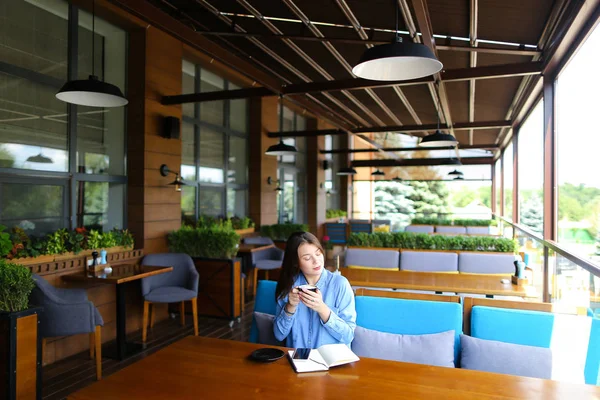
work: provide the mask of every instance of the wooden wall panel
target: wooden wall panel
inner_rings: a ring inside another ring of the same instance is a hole
[[[325,171],[322,166],[326,156],[318,152],[325,147],[325,136],[307,137],[307,205],[307,218],[310,230],[314,234],[319,238],[322,238],[324,234],[324,225],[326,218],[326,189],[324,189],[325,177]],[[311,130],[316,129],[327,129],[319,127],[319,121],[312,119],[308,119],[307,124],[307,129]]]

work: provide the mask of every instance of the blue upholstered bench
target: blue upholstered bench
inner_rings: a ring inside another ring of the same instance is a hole
[[[405,232],[418,233],[425,233],[429,234],[434,232],[434,227],[430,225],[410,225],[405,228]]]
[[[501,274],[512,275],[515,271],[514,263],[515,259],[515,255],[511,253],[495,253],[495,254],[476,252],[471,253],[467,252],[463,253],[461,252],[458,256],[458,269],[459,273],[470,273],[493,274]]]
[[[277,282],[262,280],[258,282],[256,296],[255,298],[254,311],[268,314],[275,315],[276,309],[275,291],[276,291]],[[250,334],[249,341],[253,343],[258,343],[258,330],[254,316],[253,317]]]
[[[398,250],[391,249],[389,250],[378,250],[362,249],[350,248],[346,250],[345,259],[345,267],[363,267],[383,269],[393,269],[398,270],[399,266],[399,254]]]
[[[462,226],[435,226],[435,233],[444,234],[465,235],[466,235],[467,231],[466,227]]]
[[[588,350],[584,372],[585,380],[585,384],[594,384],[600,386],[600,318],[593,318],[592,323],[589,342],[588,346]]]
[[[364,328],[388,333],[412,335],[419,335],[445,332],[451,330],[455,330],[455,364],[457,363],[460,346],[460,335],[462,331],[463,312],[461,304],[457,303],[416,300],[408,300],[392,298],[361,296],[357,296],[355,300],[357,315],[357,325]]]

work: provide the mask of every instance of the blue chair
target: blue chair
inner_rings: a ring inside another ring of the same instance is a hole
[[[185,301],[191,301],[192,307],[194,331],[195,336],[198,336],[197,300],[199,280],[199,275],[196,269],[193,261],[189,255],[180,253],[164,253],[160,254],[151,254],[144,257],[142,261],[141,265],[153,266],[169,266],[173,267],[173,272],[152,276],[141,280],[142,295],[144,298],[142,340],[145,344],[147,336],[148,316],[150,306],[154,303],[180,303],[180,311],[181,325],[185,327]],[[154,326],[155,312],[154,307],[152,307],[150,318],[150,328]]]
[[[588,346],[588,350],[584,372],[585,380],[585,384],[592,384],[600,386],[600,318],[593,318],[590,333],[590,337]]]
[[[259,312],[267,314],[275,315],[276,309],[276,302],[275,295],[277,282],[272,281],[262,280],[258,282],[258,286],[256,293],[254,308],[254,312]],[[253,316],[250,334],[249,341],[253,343],[258,343],[258,328],[254,316]]]
[[[455,331],[454,361],[456,366],[458,359],[458,355],[460,347],[460,334],[462,333],[463,315],[462,305],[458,303],[430,301],[364,296],[356,296],[355,301],[357,316],[356,324],[361,327],[382,332],[398,334],[417,335],[439,333],[451,330]]]
[[[273,240],[267,237],[249,237],[244,239],[244,244],[261,245],[269,245],[272,246],[258,251],[252,252],[251,259],[253,270],[253,295],[256,296],[258,274],[258,270],[265,270],[265,279],[269,281],[269,271],[281,268],[284,255],[284,251],[276,247],[275,246]]]
[[[326,223],[325,226],[326,234],[330,239],[330,243],[335,244],[347,244],[347,223]]]
[[[41,277],[33,274],[35,285],[30,297],[30,304],[43,307],[43,311],[39,316],[39,333],[42,338],[42,354],[44,353],[47,337],[66,336],[85,333],[89,333],[90,353],[90,358],[95,359],[97,380],[101,380],[102,376],[101,360],[102,356],[101,345],[101,328],[104,324],[103,319],[94,304],[87,299],[87,293],[85,289],[64,289],[56,288]]]

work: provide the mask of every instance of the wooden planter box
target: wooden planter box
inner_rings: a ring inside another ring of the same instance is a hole
[[[255,232],[255,228],[253,226],[252,228],[240,229],[235,230],[236,233],[242,237],[244,237],[251,234]]]
[[[36,257],[32,257],[18,258],[10,260],[10,262],[22,265],[30,265],[48,263],[64,261],[69,260],[76,258],[86,257],[91,255],[94,250],[84,250],[79,253],[75,254],[71,252],[60,254],[44,255]],[[124,252],[132,250],[132,248],[127,248],[123,246],[115,246],[106,249],[107,253],[111,254]]]
[[[241,258],[229,259],[193,258],[194,263],[199,274],[198,309],[198,315],[212,316],[230,319],[232,321],[241,317],[242,307]]]
[[[334,217],[332,218],[327,218],[325,221],[325,223],[346,223],[347,221],[347,217]]]
[[[42,392],[41,365],[41,341],[38,334],[38,315],[43,309],[38,307],[19,312],[9,313],[0,313],[0,366],[0,398],[9,400],[24,399],[41,399]]]

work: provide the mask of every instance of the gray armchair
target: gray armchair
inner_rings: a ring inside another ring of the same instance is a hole
[[[141,280],[142,295],[144,298],[144,306],[142,339],[144,343],[146,342],[149,310],[151,307],[150,324],[151,329],[154,325],[155,313],[153,303],[180,303],[180,311],[181,325],[185,327],[185,301],[191,301],[193,314],[194,330],[195,335],[198,336],[197,301],[199,279],[199,275],[190,256],[186,254],[176,253],[163,253],[161,254],[151,254],[144,257],[141,264],[149,266],[169,266],[173,267],[173,271],[169,273],[148,277]]]
[[[267,237],[249,237],[244,239],[244,243],[248,244],[269,245],[273,246],[262,250],[256,251],[251,254],[253,270],[253,292],[256,297],[257,280],[258,276],[258,270],[262,270],[265,271],[265,279],[269,280],[269,271],[281,268],[284,255],[284,251],[276,247],[271,239]]]
[[[94,304],[87,299],[86,289],[61,289],[53,286],[40,276],[33,274],[35,286],[31,294],[30,303],[37,306],[42,306],[44,310],[39,317],[40,324],[39,331],[42,338],[42,355],[45,349],[46,338],[50,337],[74,335],[88,332],[90,341],[90,357],[96,360],[96,369],[97,379],[101,380],[102,375],[101,362],[101,328],[104,324],[101,316]]]

